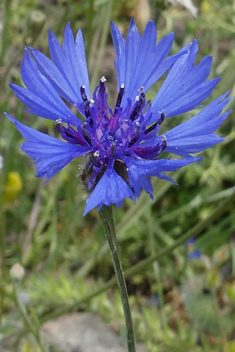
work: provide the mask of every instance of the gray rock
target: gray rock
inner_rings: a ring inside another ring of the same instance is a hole
[[[47,322],[42,327],[42,331],[49,344],[53,344],[58,349],[64,352],[127,352],[126,340],[118,336],[108,325],[101,321],[100,321],[98,317],[90,313],[81,314],[77,313],[72,313]],[[137,344],[137,352],[146,352],[145,347],[141,344]]]

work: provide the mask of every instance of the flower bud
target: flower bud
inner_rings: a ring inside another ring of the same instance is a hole
[[[14,264],[10,271],[10,275],[13,281],[14,280],[22,281],[22,279],[23,279],[25,275],[25,271],[23,267],[18,263]]]

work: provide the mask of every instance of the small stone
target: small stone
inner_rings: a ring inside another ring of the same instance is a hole
[[[103,322],[96,316],[90,313],[86,313],[82,314],[78,313],[72,313],[47,322],[42,327],[42,331],[48,342],[48,343],[56,346],[64,352],[127,352],[126,340],[115,333],[108,325]],[[137,352],[147,352],[143,345],[137,343]]]

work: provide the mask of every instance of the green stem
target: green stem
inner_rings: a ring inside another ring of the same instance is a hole
[[[127,291],[122,265],[117,242],[115,227],[113,217],[112,206],[106,206],[104,205],[99,213],[101,221],[103,225],[106,236],[110,249],[116,276],[120,291],[123,309],[126,323],[127,332],[127,336],[128,352],[136,352],[135,345],[135,341],[133,325],[132,320]]]

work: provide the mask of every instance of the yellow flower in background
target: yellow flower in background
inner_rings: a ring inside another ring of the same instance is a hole
[[[225,352],[235,352],[235,340],[228,342],[225,344]]]
[[[3,196],[3,200],[4,204],[11,202],[16,199],[19,193],[21,192],[22,188],[22,180],[20,174],[17,172],[12,171],[11,173],[10,171],[7,177],[7,181],[4,190]]]
[[[209,13],[211,9],[211,6],[209,2],[207,1],[203,1],[201,4],[201,10],[204,12]]]

